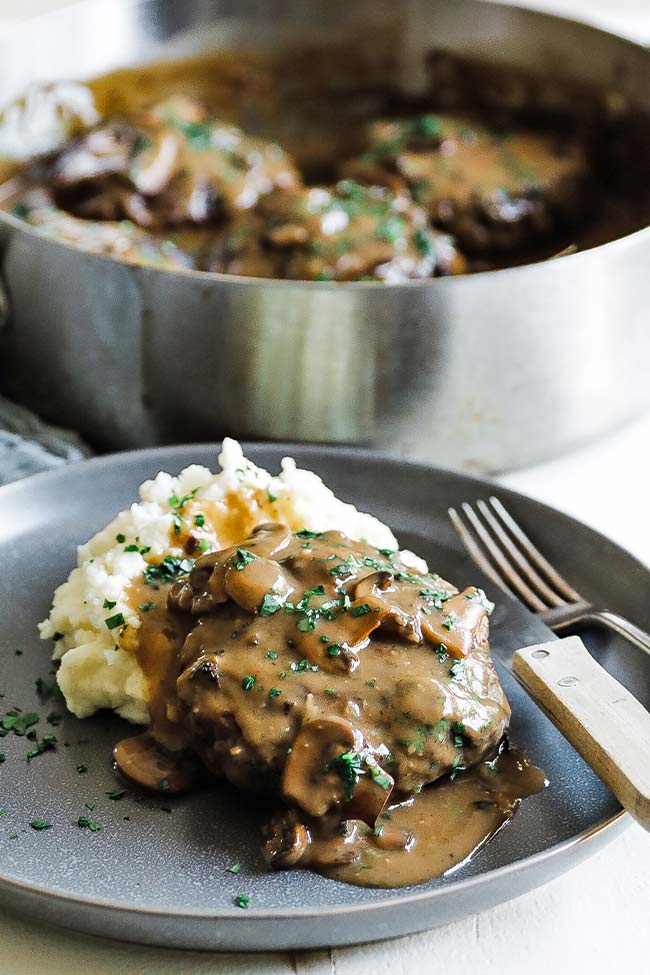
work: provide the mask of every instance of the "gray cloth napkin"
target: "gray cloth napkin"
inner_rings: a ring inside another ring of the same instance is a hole
[[[92,451],[76,433],[47,424],[28,410],[0,396],[0,484],[5,484],[31,474],[57,467],[92,455]]]

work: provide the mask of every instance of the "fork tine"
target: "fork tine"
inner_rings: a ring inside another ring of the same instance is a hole
[[[448,509],[448,514],[454,528],[459,536],[461,541],[473,560],[492,581],[500,588],[507,593],[513,594],[502,578],[494,568],[465,526],[457,511],[452,507]]]
[[[541,612],[548,608],[517,571],[499,546],[491,536],[470,504],[463,501],[462,510],[491,559],[511,590],[517,595],[535,612]]]
[[[558,607],[566,605],[566,600],[553,591],[526,558],[508,535],[484,500],[476,500],[476,505],[495,536],[519,569],[528,579],[534,588],[549,607]]]
[[[582,601],[583,597],[564,579],[542,554],[523,531],[498,498],[491,496],[489,500],[492,506],[512,535],[518,542],[528,557],[547,577],[558,593],[571,602]]]

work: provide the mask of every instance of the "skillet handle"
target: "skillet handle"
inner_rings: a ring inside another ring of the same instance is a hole
[[[513,672],[532,697],[548,714],[558,728],[625,808],[645,829],[650,830],[650,713],[590,655],[580,638],[572,636],[563,639],[521,649],[513,655]]]

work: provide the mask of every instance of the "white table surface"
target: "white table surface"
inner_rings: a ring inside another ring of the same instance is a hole
[[[429,932],[367,946],[317,952],[270,955],[209,954],[152,949],[89,938],[45,926],[36,918],[18,919],[0,911],[0,971],[5,975],[242,975],[383,975],[425,975],[438,970],[460,975],[521,975],[580,973],[610,975],[615,970],[643,973],[650,968],[650,838],[632,822],[626,831],[587,862],[544,887],[497,908]],[[553,462],[501,477],[503,484],[549,502],[607,534],[650,565],[650,518],[648,514],[648,484],[650,480],[650,420],[648,416],[600,443]],[[650,0],[537,0],[528,4],[585,18],[650,43]],[[0,0],[0,17],[6,21],[60,4],[62,0]]]

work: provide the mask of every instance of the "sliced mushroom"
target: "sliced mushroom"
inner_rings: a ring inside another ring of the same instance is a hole
[[[75,140],[60,153],[53,164],[50,176],[56,187],[73,186],[85,181],[116,174],[126,174],[138,134],[134,127],[126,123],[101,124],[102,125]]]
[[[346,786],[353,791],[356,784],[356,777],[352,769],[347,783],[341,776],[333,763],[343,754],[350,752],[358,752],[362,746],[361,734],[348,722],[335,716],[322,716],[303,722],[301,729],[293,744],[285,765],[282,784],[282,791],[285,798],[315,817],[323,816],[332,808],[342,804],[346,797]]]
[[[345,807],[346,818],[359,819],[372,826],[389,799],[393,786],[393,779],[378,766],[372,757],[366,754],[361,733],[349,722],[335,716],[321,716],[304,722],[285,764],[283,783],[283,796],[301,807],[311,816],[322,817],[331,809]]]
[[[385,571],[379,571],[367,576],[358,583],[355,589],[355,599],[358,604],[370,606],[374,612],[377,625],[386,624],[389,620],[392,627],[414,642],[421,642],[421,634],[417,612],[413,612],[411,600],[405,600],[408,610],[400,605],[400,596],[403,592],[403,587],[396,583],[393,573]]]
[[[197,560],[189,575],[173,584],[168,595],[168,606],[172,609],[177,609],[195,614],[210,612],[216,606],[227,602],[228,597],[224,586],[225,564],[228,557],[235,553],[235,549],[229,549],[219,552],[212,552],[202,556]]]
[[[256,527],[244,544],[258,555],[268,558],[275,558],[287,548],[296,539],[290,529],[285,524],[269,522],[261,524]]]
[[[197,769],[195,761],[185,753],[169,753],[162,750],[150,733],[146,732],[140,735],[120,741],[114,748],[113,755],[116,766],[121,773],[134,782],[145,788],[160,792],[175,793],[184,792],[191,788],[197,778]]]
[[[421,622],[422,630],[425,637],[437,644],[444,644],[450,654],[458,659],[464,657],[483,640],[487,638],[488,616],[489,604],[479,590],[474,587],[470,587],[446,600],[442,611],[423,616]]]
[[[409,852],[413,847],[415,839],[413,833],[407,830],[391,825],[383,825],[375,829],[373,837],[373,844],[383,850],[402,850]]]
[[[163,131],[157,140],[149,140],[135,156],[131,163],[129,171],[130,178],[138,192],[146,196],[154,196],[160,194],[171,182],[177,167],[181,149],[181,139],[180,134],[172,131]]]
[[[283,605],[295,591],[283,568],[276,561],[261,557],[257,557],[240,569],[230,562],[226,566],[224,581],[225,593],[241,607],[251,613],[261,611],[263,615],[271,615],[275,611],[274,607]]]
[[[346,816],[362,821],[373,827],[388,802],[394,785],[394,779],[373,761],[366,758],[364,762],[364,766],[354,789],[354,793],[346,810]]]
[[[266,861],[274,868],[290,868],[296,866],[305,855],[311,842],[311,838],[308,828],[299,819],[295,809],[284,813],[276,814],[271,821],[265,831],[267,837],[263,850]]]

